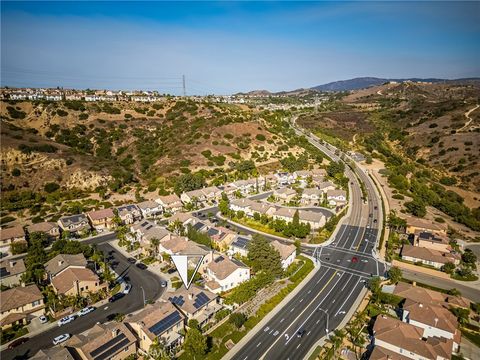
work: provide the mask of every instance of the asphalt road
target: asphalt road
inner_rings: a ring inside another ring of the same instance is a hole
[[[267,322],[265,326],[255,334],[249,334],[249,339],[231,358],[236,359],[303,359],[316,342],[338,326],[355,302],[366,282],[373,275],[384,275],[386,266],[373,257],[380,220],[380,208],[374,192],[373,185],[365,174],[357,172],[360,179],[364,181],[367,194],[367,203],[363,203],[361,190],[357,178],[350,169],[346,167],[346,175],[351,181],[352,210],[349,216],[339,230],[332,244],[317,249],[305,248],[303,250],[316,258],[320,263],[320,268],[303,288]],[[312,144],[318,147],[335,161],[339,157],[310,138]],[[304,332],[301,337],[297,336],[297,332]]]
[[[143,308],[143,297],[142,286],[145,293],[146,301],[159,299],[164,290],[160,285],[161,278],[147,270],[142,270],[131,264],[127,260],[123,255],[119,253],[108,243],[98,244],[98,248],[103,251],[106,256],[110,257],[109,261],[113,269],[128,282],[132,284],[132,288],[129,294],[113,303],[108,303],[85,316],[76,319],[72,322],[61,327],[56,327],[31,338],[29,341],[12,350],[6,350],[1,352],[1,360],[19,359],[33,356],[38,350],[53,346],[52,342],[53,338],[59,335],[67,333],[72,334],[77,334],[86,330],[92,327],[98,322],[102,323],[107,321],[109,315],[118,313],[127,314]]]

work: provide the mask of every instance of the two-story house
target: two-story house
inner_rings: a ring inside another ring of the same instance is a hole
[[[243,282],[250,279],[250,269],[240,261],[232,257],[217,254],[213,261],[206,266],[204,272],[204,276],[207,280],[205,286],[214,293],[219,293],[224,291],[228,291],[236,287]]]
[[[22,275],[26,273],[26,268],[23,259],[20,258],[16,259],[5,259],[0,262],[0,284],[4,286],[15,286],[21,284],[21,279]]]
[[[96,210],[88,212],[87,215],[93,228],[101,231],[107,229],[113,229],[115,226],[114,219],[115,215],[111,207],[106,209]]]
[[[26,243],[25,234],[24,230],[22,226],[15,226],[10,228],[2,228],[0,231],[0,252],[4,254],[10,254],[10,247],[12,243]]]
[[[82,214],[78,214],[74,215],[66,216],[60,218],[58,221],[58,224],[63,232],[68,232],[73,235],[81,235],[86,233],[90,231],[90,227],[88,219],[86,215]]]
[[[2,330],[17,324],[27,324],[32,318],[44,315],[44,308],[45,308],[43,295],[36,285],[29,285],[24,287],[21,286],[6,290],[1,292],[0,313],[0,325]]]
[[[132,224],[137,221],[141,219],[142,219],[142,213],[140,209],[134,204],[125,204],[127,205],[123,205],[116,208],[119,217],[123,223],[124,224],[129,225],[127,224]]]
[[[143,352],[148,353],[152,344],[156,338],[160,338],[167,349],[176,347],[183,342],[183,337],[180,333],[184,330],[185,316],[171,302],[165,301],[159,301],[152,304],[148,304],[139,312],[129,316],[125,320],[135,334],[138,340],[139,347]]]

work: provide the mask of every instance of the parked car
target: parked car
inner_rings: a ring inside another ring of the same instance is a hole
[[[118,293],[117,293],[110,297],[108,300],[110,303],[114,302],[124,297],[125,295],[125,294],[120,292]]]
[[[53,339],[53,344],[56,345],[60,344],[69,339],[71,335],[69,334],[63,334],[58,336]]]
[[[41,324],[44,324],[48,322],[48,318],[44,315],[41,315],[39,318]]]
[[[358,262],[358,258],[355,256],[353,256],[351,260],[352,263],[357,263]]]
[[[75,320],[75,316],[71,315],[69,315],[64,317],[58,321],[58,325],[59,327],[63,325],[67,324]]]
[[[96,308],[92,306],[87,306],[89,307],[86,307],[81,310],[76,314],[79,316],[83,316],[88,314],[96,309]]]
[[[13,349],[23,344],[29,340],[29,337],[22,337],[13,341],[8,345],[8,349]]]
[[[126,285],[123,291],[123,294],[129,294],[131,290],[132,286],[131,284],[126,283]]]
[[[127,261],[132,264],[134,264],[138,261],[134,258],[132,257],[128,257],[130,258],[127,258]]]
[[[136,264],[136,267],[142,270],[146,270],[148,268],[147,265],[146,265],[143,263],[140,262]]]

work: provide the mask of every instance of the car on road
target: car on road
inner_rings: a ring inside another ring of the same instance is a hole
[[[48,322],[48,318],[44,315],[41,315],[39,318],[41,324],[44,324]]]
[[[352,263],[358,263],[358,258],[355,256],[353,256],[351,260]]]
[[[299,330],[297,333],[297,337],[300,338],[304,336],[306,332],[304,329],[303,330]]]
[[[53,345],[57,345],[64,342],[69,339],[71,335],[69,334],[63,334],[58,336],[53,339]]]
[[[89,307],[86,307],[79,311],[77,314],[79,317],[86,315],[95,310],[96,308],[92,306],[87,306]]]
[[[136,264],[136,267],[142,270],[146,270],[148,268],[147,265],[143,264],[145,263],[140,262]]]
[[[127,258],[127,261],[132,264],[134,264],[138,261],[134,258],[132,257],[128,257],[130,258]]]
[[[117,293],[112,296],[107,300],[111,303],[112,303],[124,297],[125,295],[125,294],[120,292],[118,293]]]
[[[18,339],[17,339],[13,341],[8,345],[8,349],[13,349],[25,343],[29,340],[29,337],[23,337]]]
[[[162,288],[163,288],[167,287],[167,281],[161,281],[161,283],[160,283]]]
[[[64,317],[58,321],[58,325],[59,327],[63,325],[67,324],[75,320],[75,316],[73,315],[69,315]]]
[[[132,288],[132,285],[128,283],[126,283],[126,285],[123,291],[124,294],[129,294]]]

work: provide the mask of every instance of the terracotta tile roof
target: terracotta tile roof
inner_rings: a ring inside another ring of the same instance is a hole
[[[335,190],[328,190],[327,193],[327,197],[337,197],[342,196],[346,198],[346,192],[345,190],[337,189]]]
[[[177,220],[183,223],[187,222],[188,220],[192,220],[193,222],[196,218],[190,213],[186,213],[178,212],[177,213],[168,218],[168,222],[171,223],[176,221]]]
[[[385,316],[379,315],[376,320],[373,328],[375,339],[383,341],[387,343],[403,349],[421,356],[427,359],[436,360],[438,355],[442,356],[444,352],[444,346],[431,341],[430,342],[422,340],[423,334],[423,329],[419,327]],[[450,349],[450,355],[452,350],[453,344],[452,340],[443,339],[442,342],[449,343]],[[450,356],[444,356],[449,359]]]
[[[282,260],[286,260],[291,254],[296,252],[296,248],[294,245],[290,244],[283,244],[281,243],[277,240],[271,242],[271,244],[274,248],[278,250],[282,259]]]
[[[74,360],[74,358],[67,348],[65,347],[55,347],[51,348],[48,348],[39,350],[33,357],[30,358],[33,360]]]
[[[17,287],[3,291],[1,294],[0,312],[5,312],[25,305],[30,304],[36,301],[43,300],[43,296],[42,294],[36,285],[29,285],[24,287]]]
[[[207,249],[199,244],[198,244],[193,241],[189,240],[185,237],[177,236],[173,236],[168,240],[162,242],[162,247],[170,251],[174,254],[184,253],[185,254],[193,254],[204,255],[208,253]]]
[[[20,320],[22,320],[27,318],[27,314],[21,313],[10,313],[0,321],[0,325],[1,327],[12,324]]]
[[[277,190],[276,191],[275,189],[274,194],[283,195],[295,195],[298,193],[294,190],[289,188],[282,188]]]
[[[103,353],[110,349],[114,349],[116,344],[121,341],[125,341],[124,345],[116,350],[113,354],[109,354],[108,358],[112,358],[119,353],[122,352],[124,348],[136,342],[136,339],[134,335],[127,327],[124,323],[111,322],[106,324],[96,324],[95,326],[81,334],[75,335],[67,342],[67,346],[79,349],[84,353],[88,360],[97,359]],[[128,340],[122,340],[122,338],[126,339]],[[104,349],[100,347],[105,346]]]
[[[405,356],[401,355],[380,346],[375,346],[369,358],[369,360],[411,360],[411,359]]]
[[[80,253],[81,254],[70,255],[72,254],[60,254],[56,256],[50,260],[45,264],[45,268],[46,272],[53,276],[54,276],[63,270],[70,266],[81,267],[86,267],[87,261],[84,255]]]
[[[114,215],[115,216],[112,209],[111,208],[107,208],[107,209],[96,210],[88,212],[87,214],[88,216],[92,221],[97,220],[105,219],[105,218],[109,219],[113,219]]]
[[[418,302],[408,299],[407,299],[403,306],[403,311],[407,310],[409,313],[409,319],[446,331],[453,334],[455,333],[458,327],[457,318],[448,310],[442,306],[429,303]]]
[[[421,229],[426,229],[435,231],[439,231],[446,230],[447,226],[439,223],[434,223],[428,220],[410,216],[408,216],[406,220],[407,220],[407,225]]]
[[[405,256],[434,262],[444,264],[448,262],[454,262],[456,258],[453,254],[441,252],[436,250],[420,247],[409,245],[404,245],[401,252],[401,256],[403,257]]]
[[[58,293],[63,294],[73,288],[76,281],[89,281],[100,282],[99,277],[89,269],[83,268],[69,268],[64,271],[53,278],[51,283],[54,286]]]
[[[180,316],[179,323],[184,320],[185,316],[179,312],[179,311],[171,302],[165,301],[160,301],[153,304],[147,305],[144,309],[137,313],[131,316],[128,316],[125,320],[126,323],[139,323],[145,333],[152,340],[157,336],[161,335],[159,334],[156,335],[148,329],[175,312],[178,312]],[[166,331],[179,322],[173,324],[172,324],[167,328],[163,331]]]
[[[14,238],[20,238],[25,236],[25,233],[22,226],[19,225],[14,227],[8,228],[4,228],[0,229],[0,237],[2,241]]]
[[[38,232],[50,232],[52,229],[57,228],[58,228],[58,225],[56,223],[52,222],[40,222],[42,223],[38,223],[30,225],[27,229],[29,233]]]
[[[170,194],[172,195],[161,196],[156,200],[161,204],[166,206],[171,205],[173,205],[177,203],[180,203],[179,205],[181,205],[181,200],[176,194]]]
[[[6,259],[7,260],[2,260],[0,263],[0,276],[3,278],[11,276],[13,276],[24,273],[26,271],[25,264],[23,260],[23,259],[8,260]]]
[[[214,273],[217,279],[222,280],[226,278],[232,274],[232,273],[238,269],[242,269],[249,268],[245,264],[233,258],[231,260],[228,256],[220,255],[208,264],[207,267],[212,273]]]

